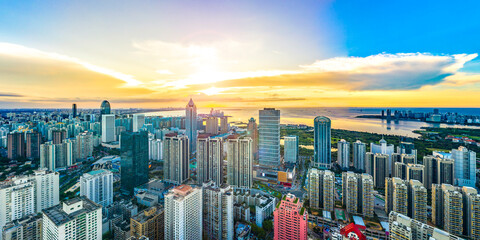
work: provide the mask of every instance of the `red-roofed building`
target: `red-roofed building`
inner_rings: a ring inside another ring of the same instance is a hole
[[[361,230],[365,230],[367,228],[365,226],[357,225],[353,223],[350,223],[350,224],[346,226],[340,230],[340,233],[343,237],[343,239],[362,240],[366,240],[366,236],[361,232]]]

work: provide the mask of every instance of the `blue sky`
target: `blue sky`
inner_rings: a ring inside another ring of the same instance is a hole
[[[73,100],[82,101],[85,105],[96,104],[96,97],[86,94],[74,93],[76,89],[70,87],[81,81],[87,90],[89,81],[82,81],[87,76],[92,79],[104,79],[102,84],[114,102],[137,103],[154,98],[173,105],[195,95],[208,106],[222,98],[226,102],[240,101],[244,104],[258,104],[241,97],[254,89],[270,96],[262,98],[250,97],[261,102],[293,106],[313,101],[325,101],[332,105],[352,106],[360,102],[374,102],[381,97],[398,95],[398,99],[408,96],[414,99],[421,95],[450,92],[450,103],[462,89],[470,89],[463,101],[468,103],[480,89],[480,61],[477,57],[480,43],[480,22],[478,18],[479,1],[405,1],[0,1],[0,45],[0,85],[4,90],[0,91],[0,106],[65,105]],[[68,84],[61,84],[66,95],[50,96],[24,91],[21,84],[38,84],[38,90],[59,85],[63,78]],[[309,89],[315,92],[298,101],[294,96],[302,93]],[[327,94],[346,96],[340,99]],[[133,88],[130,92],[124,91],[126,87]],[[11,94],[23,95],[14,99]],[[438,102],[431,101],[425,104],[433,105]],[[391,102],[398,101],[392,96]]]

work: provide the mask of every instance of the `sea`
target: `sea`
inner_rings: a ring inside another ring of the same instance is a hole
[[[356,118],[360,115],[380,115],[385,108],[279,108],[281,115],[281,124],[301,124],[313,126],[313,121],[316,116],[328,116],[332,121],[332,128],[366,132],[390,135],[397,135],[411,137],[418,137],[420,136],[412,132],[423,127],[462,128],[467,128],[480,129],[478,126],[469,126],[453,124],[441,124],[429,123],[418,121],[388,121],[384,119],[366,118]],[[252,117],[258,120],[258,115],[260,108],[220,108],[216,109],[223,111],[226,116],[229,116],[229,122],[247,122]],[[475,115],[480,116],[480,108],[438,108],[440,113],[457,113],[463,115]],[[144,114],[147,116],[184,116],[186,111],[180,110],[175,110],[171,111],[150,112]],[[428,113],[433,112],[433,108],[390,108],[393,113],[396,109],[401,111],[408,110],[415,112],[421,112]],[[211,110],[207,108],[199,108],[196,113],[203,114],[207,114]]]

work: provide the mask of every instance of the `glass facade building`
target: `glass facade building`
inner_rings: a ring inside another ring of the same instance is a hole
[[[276,110],[273,108],[267,108],[259,111],[259,161],[261,165],[273,167],[278,167],[280,164],[280,110]]]
[[[314,167],[322,169],[329,169],[331,166],[331,120],[328,118],[323,116],[319,116],[314,119]]]
[[[133,194],[134,187],[139,186],[148,182],[149,159],[148,158],[148,133],[144,130],[139,132],[122,132],[121,137],[121,189],[124,194]]]

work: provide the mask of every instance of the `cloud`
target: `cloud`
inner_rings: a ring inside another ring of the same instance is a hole
[[[23,97],[24,95],[14,93],[10,93],[0,92],[0,97]]]

